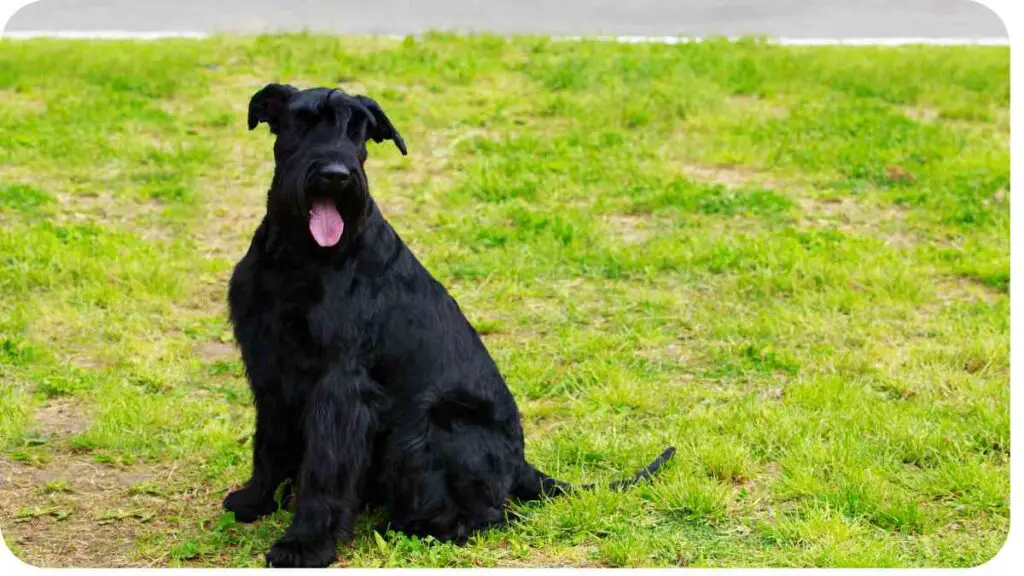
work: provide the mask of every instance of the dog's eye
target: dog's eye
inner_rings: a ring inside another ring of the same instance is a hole
[[[352,115],[349,120],[346,127],[349,137],[353,139],[357,139],[362,138],[364,129],[366,124],[366,117],[360,113],[357,112]]]
[[[295,127],[301,130],[307,130],[317,123],[317,114],[308,110],[300,110],[295,112],[294,116],[294,120]]]
[[[318,110],[318,114],[320,118],[328,122],[334,123],[337,119],[337,110],[327,102],[323,102],[320,106]]]

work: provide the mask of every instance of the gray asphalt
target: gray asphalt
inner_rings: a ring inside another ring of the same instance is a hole
[[[573,35],[757,35],[797,37],[951,37],[958,38],[989,37],[1006,38],[1006,30],[999,18],[985,6],[965,0],[481,0],[41,0],[19,10],[8,23],[6,30],[35,31],[78,30],[237,32],[308,31],[359,34],[413,34],[432,30]]]

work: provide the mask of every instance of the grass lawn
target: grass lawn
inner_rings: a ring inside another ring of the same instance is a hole
[[[270,81],[343,87],[379,100],[410,146],[405,158],[388,144],[371,149],[370,184],[385,214],[422,261],[452,293],[484,338],[524,412],[528,457],[542,469],[568,481],[601,482],[632,472],[672,443],[680,452],[654,483],[621,494],[603,491],[513,507],[519,523],[479,535],[464,547],[373,533],[366,517],[353,543],[340,546],[341,564],[355,566],[969,566],[985,562],[1001,548],[1009,527],[1009,51],[1006,47],[798,48],[747,42],[665,46],[434,35],[404,41],[296,35],[134,43],[41,40],[0,42],[0,525],[7,546],[33,565],[256,566],[290,520],[286,510],[251,526],[221,514],[220,500],[249,473],[253,408],[226,315],[226,280],[261,217],[272,168],[269,134],[244,127],[248,96]]]

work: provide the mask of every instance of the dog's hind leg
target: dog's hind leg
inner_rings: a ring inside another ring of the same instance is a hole
[[[336,367],[317,383],[308,398],[304,418],[305,449],[297,481],[293,521],[283,537],[277,541],[267,553],[267,564],[279,567],[321,567],[329,565],[336,557],[336,538],[348,539],[351,535],[353,520],[361,505],[359,498],[360,488],[371,462],[371,444],[376,422],[375,408],[371,404],[380,391],[363,370]]]
[[[277,510],[278,506],[274,499],[275,491],[284,480],[294,477],[299,467],[302,450],[302,437],[283,407],[284,403],[270,396],[257,399],[256,407],[257,417],[256,428],[253,440],[253,469],[251,477],[244,487],[229,494],[223,502],[225,509],[234,512],[236,521],[245,523],[252,522]]]

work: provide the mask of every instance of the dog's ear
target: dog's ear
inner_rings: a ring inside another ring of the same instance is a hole
[[[248,112],[248,129],[253,130],[260,122],[266,122],[272,133],[277,134],[281,115],[286,108],[288,100],[297,89],[289,85],[271,83],[267,85],[252,96],[250,100]]]
[[[384,112],[380,105],[374,100],[366,96],[359,95],[355,97],[370,113],[369,121],[367,131],[367,136],[378,143],[388,140],[392,140],[403,155],[407,155],[407,150],[404,142],[401,136]]]

